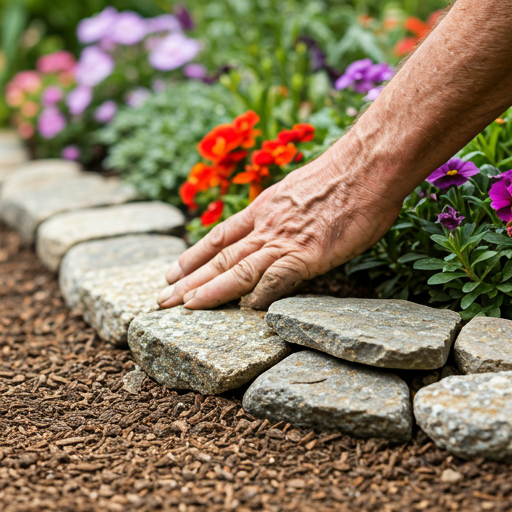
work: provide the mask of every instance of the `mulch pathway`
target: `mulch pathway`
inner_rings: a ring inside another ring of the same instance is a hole
[[[123,376],[136,366],[128,350],[115,349],[100,340],[89,326],[64,306],[55,277],[42,267],[31,248],[22,245],[15,233],[0,225],[0,509],[6,512],[39,512],[49,510],[77,512],[170,510],[179,512],[252,511],[416,511],[506,511],[512,509],[512,469],[506,465],[482,461],[463,462],[438,449],[419,431],[413,442],[398,446],[376,440],[360,440],[335,434],[301,431],[287,424],[270,425],[243,413],[239,394],[216,397],[169,390],[147,378],[137,396],[123,390]]]

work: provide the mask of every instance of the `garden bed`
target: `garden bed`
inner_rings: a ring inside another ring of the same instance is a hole
[[[181,512],[231,510],[372,511],[422,510],[437,511],[509,510],[512,506],[512,470],[506,465],[479,460],[466,463],[435,447],[419,430],[406,445],[392,445],[386,441],[362,440],[336,434],[322,434],[299,430],[285,424],[272,425],[244,414],[238,393],[216,397],[174,392],[146,378],[138,395],[123,390],[123,377],[136,367],[129,351],[116,349],[100,340],[94,331],[64,305],[56,279],[43,268],[30,247],[22,245],[17,234],[0,225],[0,453],[0,502],[5,512],[59,510],[82,511],[177,510]]]

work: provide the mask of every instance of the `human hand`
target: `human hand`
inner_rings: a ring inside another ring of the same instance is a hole
[[[169,308],[184,303],[186,308],[195,309],[211,308],[246,295],[243,304],[258,309],[263,309],[298,286],[302,281],[320,275],[360,254],[381,238],[391,226],[399,213],[403,196],[392,197],[381,182],[376,183],[367,177],[368,173],[355,163],[360,159],[355,155],[341,158],[340,151],[332,149],[313,162],[289,174],[285,179],[266,190],[246,209],[218,225],[201,241],[189,249],[171,266],[166,275],[169,286],[161,292],[158,301],[161,308]],[[340,170],[334,162],[346,161]]]

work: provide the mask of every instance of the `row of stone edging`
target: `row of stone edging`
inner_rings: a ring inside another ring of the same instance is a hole
[[[128,203],[138,198],[134,190],[116,180],[82,173],[76,164],[60,161],[41,161],[23,165],[18,142],[4,140],[0,133],[0,205],[1,219],[19,231],[26,241],[36,241],[38,256],[54,272],[60,267],[60,286],[69,306],[81,311],[85,319],[108,341],[119,344],[128,342],[138,362],[148,374],[170,387],[194,389],[203,393],[217,393],[236,388],[257,377],[244,396],[244,407],[255,416],[292,422],[299,426],[338,430],[358,436],[383,437],[402,443],[411,437],[413,418],[409,388],[401,378],[384,368],[434,369],[444,365],[460,324],[460,317],[454,312],[435,310],[402,301],[375,301],[314,297],[286,299],[273,304],[266,319],[258,312],[229,307],[213,311],[188,311],[181,307],[158,312],[154,296],[164,284],[164,270],[186,249],[182,240],[169,235],[179,230],[184,220],[179,210],[161,203]],[[462,372],[475,375],[451,376],[421,389],[414,399],[414,412],[420,427],[440,446],[463,458],[482,456],[498,460],[512,458],[512,356],[512,321],[477,318],[464,327],[455,344],[455,359]],[[289,342],[315,349],[290,354]],[[10,152],[20,157],[17,170],[6,156]]]

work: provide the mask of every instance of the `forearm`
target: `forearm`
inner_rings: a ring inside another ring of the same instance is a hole
[[[442,22],[414,53],[350,132],[337,143],[326,156],[335,168],[338,161],[345,174],[349,168],[365,178],[378,196],[393,194],[393,200],[400,201],[433,171],[451,157],[512,104],[512,0],[458,0]]]

